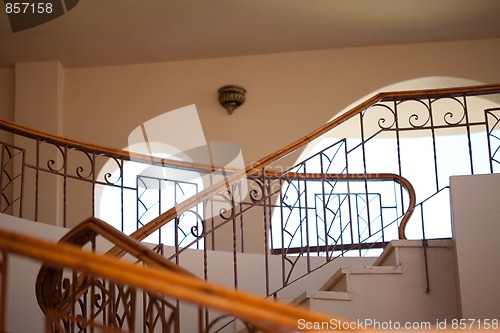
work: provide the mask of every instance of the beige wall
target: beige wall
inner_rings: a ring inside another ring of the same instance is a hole
[[[60,135],[62,134],[63,114],[62,104],[63,100],[63,76],[64,70],[58,61],[53,61],[49,62],[25,63],[16,64],[15,69],[15,95],[14,118],[17,123],[51,133]]]
[[[126,147],[129,132],[144,121],[170,110],[195,103],[208,141],[230,141],[240,145],[247,165],[303,136],[331,119],[335,114],[354,101],[387,85],[406,80],[430,76],[450,76],[490,83],[500,82],[500,67],[497,62],[500,51],[500,39],[492,40],[387,46],[316,51],[204,60],[93,68],[65,69],[64,134],[74,138],[119,148]],[[247,88],[247,102],[231,116],[217,103],[217,89],[226,84],[238,84]]]
[[[189,61],[88,68],[65,68],[63,84],[63,134],[68,137],[118,148],[126,147],[129,132],[148,119],[173,109],[195,103],[198,109],[207,141],[229,141],[240,145],[246,165],[280,148],[319,127],[352,102],[385,86],[410,79],[432,76],[447,76],[492,83],[500,82],[500,68],[497,57],[500,51],[500,39],[401,45],[327,50]],[[217,89],[224,84],[239,84],[248,89],[246,103],[230,117],[217,101]],[[0,116],[5,119],[14,119],[14,69],[0,69]]]
[[[429,76],[449,76],[489,83],[500,83],[500,68],[497,57],[500,51],[500,39],[354,48],[176,62],[88,68],[64,68],[63,134],[68,137],[118,148],[125,147],[131,130],[146,120],[170,110],[193,103],[197,105],[207,141],[230,141],[240,145],[247,164],[264,156],[303,136],[323,124],[352,102],[385,86],[402,81]],[[216,90],[224,84],[240,84],[248,90],[246,103],[230,117],[218,104]],[[0,116],[4,119],[14,119],[14,69],[0,69]]]
[[[0,69],[0,118],[6,120],[13,120],[14,114],[14,69]],[[11,136],[2,131],[0,133],[0,140],[6,142],[11,142],[12,139]]]
[[[63,131],[63,77],[64,71],[58,60],[48,62],[24,63],[15,65],[15,80],[14,121],[19,124],[57,135],[62,135]],[[24,178],[25,184],[33,184],[33,186],[27,186],[23,201],[25,217],[30,216],[34,221],[36,208],[34,184],[36,183],[41,194],[38,197],[38,213],[37,220],[46,223],[63,226],[63,186],[62,177],[57,177],[49,173],[42,173],[37,176],[26,168]],[[53,168],[62,170],[64,162],[61,152],[48,145],[40,145],[40,158],[35,155],[35,146],[30,146],[31,140],[16,135],[13,142],[20,147],[24,147],[28,150],[25,155],[26,163],[37,164],[36,159],[44,167],[45,162],[51,160],[55,161]]]
[[[7,120],[13,120],[14,108],[14,69],[0,69],[0,118]]]

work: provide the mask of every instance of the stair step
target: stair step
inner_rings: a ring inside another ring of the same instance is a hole
[[[381,255],[376,260],[373,265],[376,266],[390,265],[394,266],[401,265],[400,250],[404,248],[422,248],[423,244],[423,240],[392,240],[386,247]],[[428,242],[426,246],[428,248],[453,248],[455,243],[450,239],[443,239],[439,240],[433,240]]]
[[[353,274],[402,274],[402,266],[353,266],[351,267],[343,267],[338,270],[320,289],[320,291],[333,292],[348,292],[348,275]],[[344,280],[342,284],[341,283],[342,280]]]
[[[297,306],[302,304],[309,299],[337,300],[338,301],[351,301],[352,299],[351,293],[347,292],[342,292],[322,291],[308,290],[303,293],[289,303],[289,304],[293,305],[297,305]]]
[[[341,280],[346,278],[346,274],[344,272],[345,268],[346,269],[350,267],[341,267],[340,269],[336,271],[334,275],[318,290],[323,291],[330,291],[334,290],[334,287],[339,286]],[[343,286],[342,284],[339,288],[343,291],[347,292],[347,289],[346,280]]]
[[[342,269],[343,274],[402,274],[402,266],[363,266],[355,267],[357,266],[353,266],[351,267],[347,267]]]
[[[401,265],[401,260],[399,251],[399,247],[393,243],[397,241],[391,241],[385,248],[381,255],[377,258],[373,265],[374,266],[396,266]]]
[[[306,291],[290,302],[293,305],[300,305],[309,299],[321,299],[325,300],[348,301],[352,301],[352,296],[348,289],[346,277],[353,274],[365,275],[370,274],[402,274],[402,266],[361,266],[355,267],[344,267],[340,268],[324,286],[319,291],[311,290]],[[337,290],[333,290],[343,279],[346,279],[345,285],[341,286],[346,290],[341,291]]]

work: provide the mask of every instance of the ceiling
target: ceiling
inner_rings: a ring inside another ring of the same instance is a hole
[[[9,67],[18,62],[60,60],[65,67],[99,66],[236,56],[309,50],[408,43],[500,38],[500,0],[253,0],[81,0],[72,10],[50,22],[13,34],[5,11],[0,11],[0,67]]]

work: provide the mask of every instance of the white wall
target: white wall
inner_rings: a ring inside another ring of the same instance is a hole
[[[18,333],[25,332],[41,332],[44,322],[43,314],[38,306],[35,295],[35,283],[37,274],[41,264],[26,258],[14,255],[9,258],[9,262],[7,282],[7,313],[6,311],[7,323],[6,328],[8,332]],[[0,214],[0,228],[25,234],[29,236],[36,237],[41,239],[55,242],[61,238],[68,230],[41,223],[36,223],[24,220],[7,215]]]
[[[500,246],[500,175],[495,174],[491,175],[459,176],[451,177],[451,200],[453,216],[453,237],[456,244],[456,251],[461,299],[462,318],[469,319],[500,319],[500,269],[498,257]]]

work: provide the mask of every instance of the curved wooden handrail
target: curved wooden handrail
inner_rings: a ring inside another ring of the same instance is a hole
[[[145,290],[149,292],[167,296],[220,310],[240,318],[267,332],[293,332],[302,331],[296,327],[299,319],[311,322],[329,322],[332,318],[321,314],[309,311],[303,308],[286,305],[210,283],[193,276],[188,276],[177,271],[155,268],[149,268],[122,261],[109,256],[104,256],[82,250],[68,244],[48,242],[11,232],[0,230],[0,250],[13,253],[40,261],[45,264],[55,267],[72,269],[88,275],[103,277],[118,283]]]
[[[139,240],[142,240],[176,217],[219,192],[241,180],[251,175],[259,173],[262,169],[293,152],[303,147],[314,140],[375,104],[384,101],[395,100],[405,100],[415,98],[436,98],[448,96],[470,96],[500,93],[500,84],[491,84],[489,85],[436,89],[390,92],[382,92],[377,94],[327,123],[321,127],[307,135],[283,148],[257,161],[249,166],[244,170],[237,170],[229,177],[223,181],[212,185],[206,188],[196,195],[191,197],[162,214],[131,234],[131,236]],[[399,235],[404,237],[404,231]]]
[[[274,173],[266,173],[266,177],[287,180],[337,180],[360,181],[364,181],[368,180],[373,181],[378,181],[391,180],[398,183],[406,189],[408,193],[409,199],[408,207],[402,217],[401,222],[398,228],[398,233],[399,239],[406,240],[405,229],[407,224],[413,213],[416,202],[416,194],[413,186],[405,177],[390,173],[366,174],[331,174],[309,173],[299,173],[289,172],[285,174],[276,172]]]
[[[88,218],[67,232],[59,241],[59,243],[69,244],[80,248],[89,243],[98,236],[102,237],[124,252],[134,257],[151,268],[157,268],[166,269],[180,275],[193,277],[194,275],[155,252],[146,247],[138,241],[125,235],[105,222],[96,218]],[[61,294],[56,293],[60,284],[62,280],[62,269],[42,265],[36,279],[35,287],[35,291],[38,303],[41,309],[45,314],[48,311],[53,310],[56,306],[60,309],[66,306],[72,306],[71,301],[79,298],[88,286],[80,276],[79,278],[78,289],[74,289],[68,299],[61,299]]]

